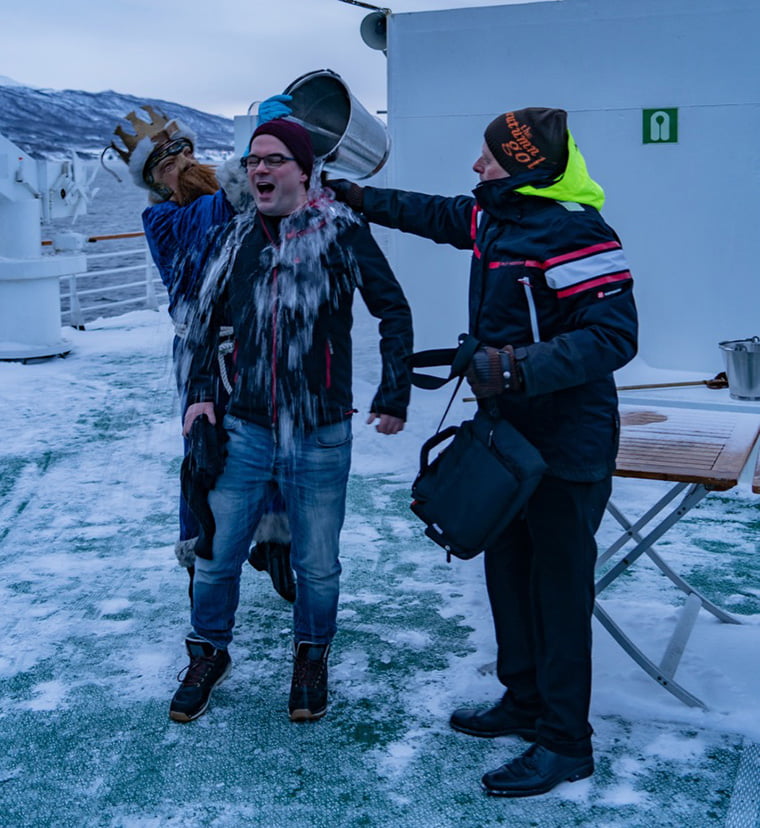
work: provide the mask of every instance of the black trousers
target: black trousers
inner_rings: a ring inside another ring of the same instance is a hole
[[[578,483],[545,476],[522,514],[509,527],[496,546],[485,553],[486,582],[496,631],[498,679],[508,688],[503,702],[537,717],[537,742],[549,749],[567,756],[586,756],[592,753],[590,725],[588,721],[591,687],[591,620],[594,603],[594,570],[597,552],[594,535],[600,525],[611,490],[611,478],[592,483]]]

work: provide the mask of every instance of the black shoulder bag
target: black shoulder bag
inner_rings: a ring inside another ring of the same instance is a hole
[[[436,433],[422,445],[419,472],[413,484],[411,509],[426,525],[425,534],[446,550],[449,562],[452,555],[464,559],[473,558],[494,543],[523,507],[536,488],[547,467],[539,452],[517,429],[504,419],[491,417],[483,411],[478,411],[473,419],[440,431],[440,427],[460,386],[469,362],[480,343],[472,336],[460,338],[460,348],[420,352],[412,356],[412,368],[451,364],[451,374],[445,379],[413,373],[413,383],[420,388],[438,388],[458,375],[459,380]],[[430,452],[450,438],[450,443],[431,460]]]

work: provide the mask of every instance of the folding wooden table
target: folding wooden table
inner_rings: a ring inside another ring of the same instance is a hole
[[[631,522],[611,500],[606,509],[623,529],[622,535],[599,556],[596,568],[601,569],[622,549],[624,554],[596,582],[595,616],[627,653],[653,678],[675,696],[688,705],[705,707],[704,703],[675,681],[675,674],[700,610],[704,609],[725,623],[741,623],[738,619],[716,605],[672,569],[653,545],[704,498],[713,491],[726,491],[736,486],[760,431],[760,416],[726,410],[700,410],[662,406],[639,406],[621,405],[621,441],[616,463],[616,476],[674,482],[673,486],[637,520]],[[642,555],[646,554],[654,563],[687,597],[662,658],[657,663],[642,651],[611,617],[598,600],[599,595]],[[760,492],[760,466],[756,469],[753,491]]]

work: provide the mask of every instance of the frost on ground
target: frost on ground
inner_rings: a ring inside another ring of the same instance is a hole
[[[74,348],[68,358],[27,365],[0,363],[0,399],[4,438],[0,452],[0,620],[4,633],[0,657],[0,806],[8,826],[386,826],[723,826],[730,812],[758,816],[757,785],[744,785],[739,809],[734,787],[748,753],[760,740],[760,591],[757,574],[758,502],[746,487],[708,498],[658,545],[670,564],[744,622],[728,626],[701,612],[677,677],[709,706],[708,712],[684,706],[647,677],[598,626],[595,630],[594,724],[597,774],[533,800],[488,799],[479,789],[479,777],[526,747],[516,739],[478,740],[450,731],[446,721],[454,706],[492,703],[501,691],[489,667],[495,656],[480,560],[448,564],[407,508],[420,443],[435,430],[447,393],[416,393],[407,430],[394,438],[380,436],[363,423],[379,369],[375,323],[357,309],[354,459],[344,534],[340,626],[331,657],[331,706],[326,718],[315,725],[292,725],[286,715],[291,633],[290,607],[272,591],[268,577],[246,566],[230,678],[215,692],[208,714],[188,726],[168,721],[168,703],[185,660],[182,642],[188,627],[185,575],[173,558],[181,440],[170,362],[170,330],[164,314],[141,312],[95,323],[85,332],[65,331]],[[644,559],[605,593],[605,606],[647,650],[662,652],[682,596]],[[636,515],[659,496],[658,484],[617,480],[615,499]],[[602,546],[617,534],[607,521],[599,534]],[[468,416],[468,405],[457,401],[451,421]]]

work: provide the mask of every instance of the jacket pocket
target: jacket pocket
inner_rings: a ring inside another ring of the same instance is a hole
[[[228,413],[224,415],[223,424],[224,429],[228,432],[233,432],[239,430],[242,424],[240,419]]]

